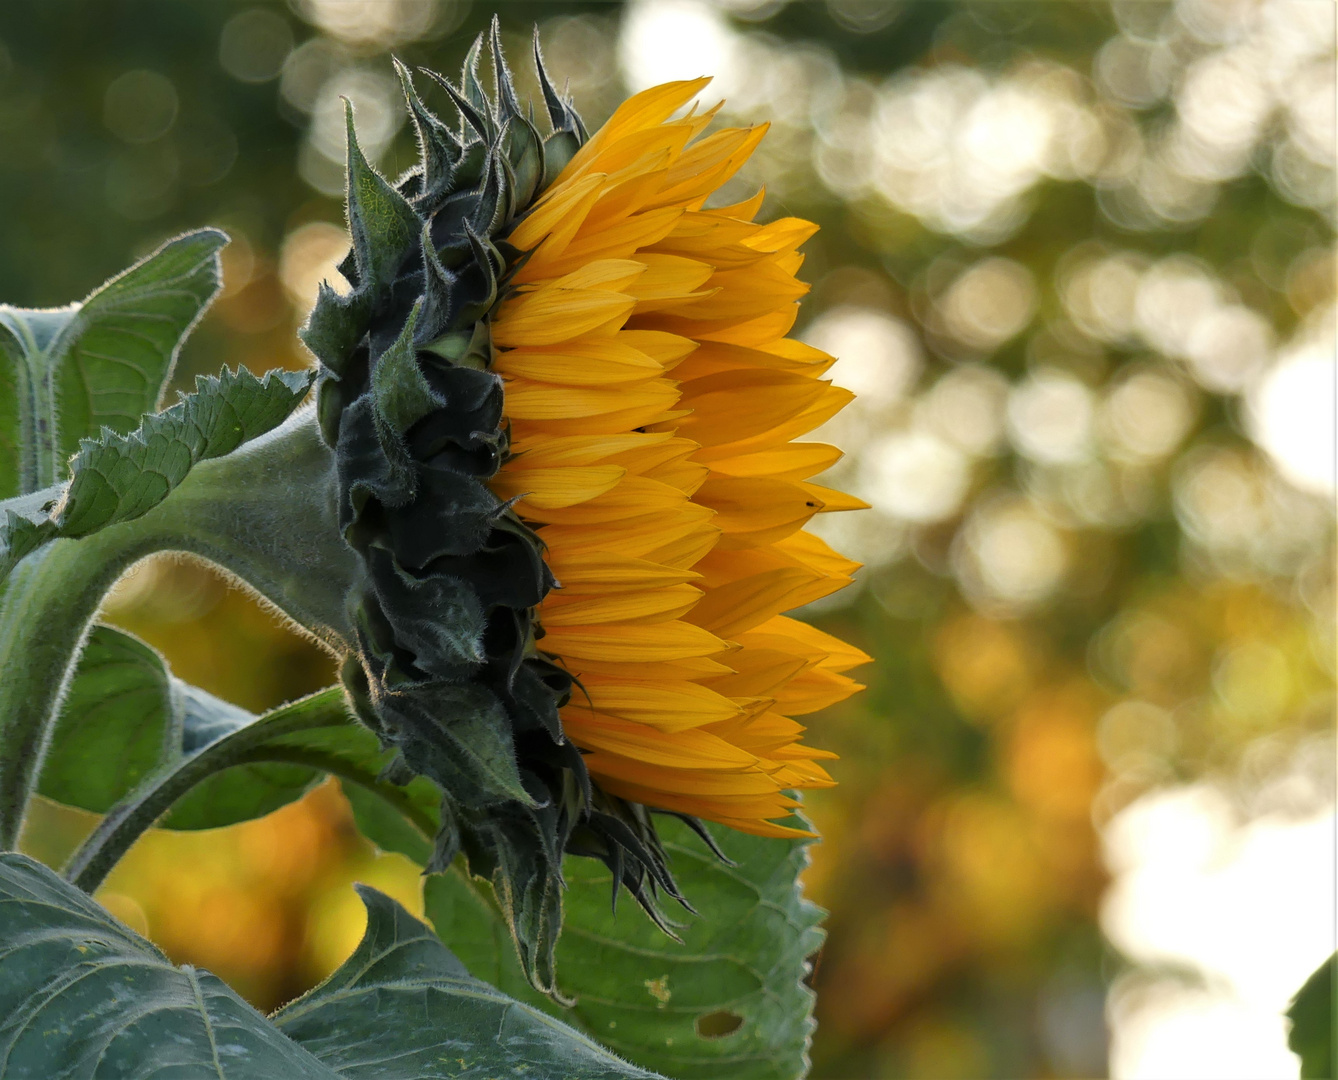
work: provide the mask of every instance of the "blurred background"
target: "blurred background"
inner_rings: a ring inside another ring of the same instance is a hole
[[[341,94],[355,102],[362,146],[392,176],[414,157],[388,54],[452,72],[496,6],[522,83],[531,24],[593,130],[627,93],[667,79],[713,73],[730,123],[772,122],[770,135],[723,202],[767,186],[764,217],[797,214],[822,224],[808,251],[801,336],[841,357],[832,375],[861,396],[821,434],[848,452],[830,477],[875,507],[819,524],[832,543],[866,563],[855,588],[803,614],[873,653],[868,692],[811,720],[811,741],[839,752],[839,787],[808,802],[821,832],[807,888],[832,914],[819,966],[815,1078],[1294,1078],[1281,1009],[1334,945],[1334,6],[1326,0],[1175,1],[639,0],[627,4],[458,0],[47,0],[0,6],[0,298],[26,307],[67,303],[177,231],[213,223],[230,231],[225,291],[183,354],[177,385],[228,362],[260,370],[308,363],[293,334],[343,250]],[[206,965],[266,1010],[315,983],[353,948],[363,916],[347,883],[367,880],[417,908],[417,869],[362,842],[337,791],[326,787],[266,819],[213,833],[151,835],[108,882],[101,899],[180,960]],[[161,648],[181,677],[258,710],[331,682],[332,664],[204,566],[161,558],[142,564],[117,588],[104,616]],[[48,805],[32,821],[29,850],[54,860],[90,822]]]

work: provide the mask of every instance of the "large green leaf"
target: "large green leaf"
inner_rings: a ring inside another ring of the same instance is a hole
[[[206,228],[168,241],[135,265],[104,283],[81,303],[58,309],[34,311],[0,305],[0,498],[34,491],[59,481],[65,463],[79,448],[81,438],[97,436],[105,428],[122,435],[137,427],[142,415],[155,410],[184,340],[221,287],[218,250],[229,241],[225,233]]]
[[[105,910],[37,862],[20,854],[0,854],[0,1072],[6,1080],[153,1080],[170,1077],[227,1080],[331,1080],[339,1075],[290,1040],[213,975],[187,967],[176,968],[154,946],[116,921]]]
[[[1297,994],[1287,1013],[1292,1024],[1289,1036],[1289,1046],[1301,1059],[1301,1076],[1307,1080],[1333,1080],[1334,1043],[1338,1028],[1338,1013],[1334,991],[1335,971],[1335,956],[1331,956],[1309,978]]]
[[[358,887],[369,914],[365,937],[350,959],[324,983],[274,1016],[278,1028],[347,1080],[389,1080],[394,1077],[434,1080],[449,1078],[543,1077],[548,1080],[613,1080],[657,1076],[622,1061],[585,1036],[543,1012],[520,1003],[473,977],[429,929],[390,898],[365,887]]]
[[[684,915],[680,944],[665,936],[634,904],[611,910],[611,877],[595,860],[568,857],[563,867],[567,882],[563,933],[557,947],[558,983],[576,1004],[568,1011],[529,992],[508,934],[488,891],[455,872],[431,877],[426,886],[426,910],[444,940],[474,974],[573,1023],[629,1059],[680,1080],[789,1080],[806,1074],[813,996],[804,984],[809,958],[822,942],[821,910],[803,898],[797,878],[807,862],[804,842],[754,837],[718,828],[720,846],[736,865],[724,865],[681,823],[669,819],[661,829],[677,881],[699,915]]]
[[[122,925],[88,897],[27,856],[0,854],[0,1073],[8,1080],[196,1080],[424,1080],[528,1076],[567,1080],[656,1080],[652,1074],[624,1063],[577,1032],[473,979],[430,931],[390,899],[368,888],[359,889],[368,908],[368,931],[356,952],[322,985],[268,1021],[214,976],[190,967],[175,968],[154,946]]]
[[[218,376],[198,377],[196,391],[164,411],[142,417],[139,427],[126,436],[105,429],[97,439],[85,439],[70,465],[70,481],[0,503],[0,581],[24,557],[57,537],[82,537],[116,523],[139,517],[162,501],[198,461],[219,457],[281,424],[302,401],[313,374],[275,369],[258,378],[242,367],[235,375],[225,367]]]

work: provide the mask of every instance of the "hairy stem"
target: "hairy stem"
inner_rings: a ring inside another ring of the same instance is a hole
[[[107,590],[127,567],[153,549],[151,544],[123,530],[110,530],[83,540],[59,540],[32,555],[15,569],[0,601],[0,763],[0,850],[16,850],[28,799],[39,775],[51,728],[91,622]]]
[[[359,559],[342,538],[338,527],[333,453],[321,439],[313,408],[298,411],[281,426],[224,457],[199,463],[164,502],[134,524],[152,535],[156,550],[178,550],[195,554],[225,568],[337,654],[349,651],[355,638],[344,602],[360,571]]]
[[[0,850],[15,849],[27,803],[38,778],[49,735],[90,624],[106,592],[130,565],[152,552],[172,550],[195,553],[231,572],[335,653],[346,652],[353,637],[343,602],[358,574],[358,559],[338,533],[333,456],[320,438],[312,410],[302,410],[277,429],[223,458],[200,462],[166,500],[138,519],[118,524],[81,539],[60,539],[28,557],[15,569],[0,596],[0,780]]]

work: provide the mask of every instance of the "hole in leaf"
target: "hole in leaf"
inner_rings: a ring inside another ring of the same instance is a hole
[[[717,1011],[698,1017],[695,1022],[695,1027],[698,1035],[703,1038],[710,1039],[723,1037],[736,1031],[743,1024],[743,1017],[731,1011]]]

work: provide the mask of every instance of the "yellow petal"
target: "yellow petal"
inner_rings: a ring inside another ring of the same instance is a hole
[[[683,211],[676,207],[644,211],[628,217],[606,228],[589,235],[579,234],[560,256],[547,265],[549,273],[558,274],[575,271],[592,260],[624,259],[641,249],[650,246],[671,231]]]
[[[691,770],[692,776],[703,775],[714,780],[719,773],[736,773],[756,768],[758,760],[755,756],[705,732],[684,728],[669,735],[646,725],[630,722],[604,713],[569,708],[563,712],[564,730],[579,747],[596,751],[604,763],[619,759],[630,764],[617,767],[624,772],[634,772],[631,763],[648,765],[661,770]]]
[[[663,366],[642,352],[620,342],[616,337],[609,339],[595,339],[579,338],[560,346],[545,348],[523,348],[500,352],[493,366],[494,370],[505,376],[520,376],[533,381],[570,386],[597,386],[607,384],[621,384],[653,378],[663,373]]]
[[[765,824],[764,818],[786,817],[791,809],[798,805],[797,801],[788,797],[772,783],[772,791],[756,793],[728,793],[718,794],[670,792],[650,787],[613,775],[599,775],[601,787],[627,800],[661,807],[728,824],[733,820],[756,820],[758,824]]]
[[[836,447],[820,443],[792,443],[772,449],[713,461],[711,467],[713,472],[734,477],[766,477],[797,480],[804,479],[823,471],[835,464],[842,456],[842,452]]]
[[[810,660],[787,653],[750,646],[746,646],[728,656],[728,663],[736,672],[711,678],[704,684],[731,698],[770,695],[792,677],[812,664]]]
[[[819,665],[800,673],[774,693],[778,708],[789,714],[801,715],[817,711],[844,700],[864,687],[851,678]]]
[[[551,197],[543,198],[527,216],[514,226],[507,240],[520,250],[529,250],[539,245],[540,241],[555,235],[563,237],[560,242],[563,248],[579,227],[600,194],[604,177],[597,174],[583,177],[571,184],[554,187]]]
[[[687,795],[721,796],[736,795],[759,795],[778,790],[778,785],[767,773],[760,770],[723,771],[698,768],[675,768],[598,750],[584,758],[591,774],[602,779],[606,777],[624,780],[644,786],[657,793]],[[660,805],[660,799],[651,799],[652,805]]]
[[[514,418],[513,432],[523,441],[534,434],[565,434],[577,431],[588,434],[620,434],[632,430],[654,426],[669,425],[686,414],[686,410],[665,407],[653,398],[653,394],[639,398],[643,403],[631,407],[604,411],[609,399],[598,404],[595,398],[571,399],[584,401],[579,407],[582,411],[576,415],[555,415],[542,418],[526,419]],[[563,388],[550,388],[549,393],[574,393]],[[599,405],[598,411],[586,412],[586,408],[595,404]],[[542,403],[535,402],[536,408],[543,409]],[[649,386],[655,383],[646,383],[639,386]]]
[[[563,710],[564,724],[568,715],[593,709],[671,733],[729,719],[741,711],[728,697],[693,682],[679,681],[630,681],[603,675],[589,675],[573,693],[572,702]]]
[[[673,367],[697,348],[697,343],[689,338],[660,331],[625,329],[618,333],[617,340],[641,351],[667,368]]]
[[[582,468],[529,469],[499,472],[491,486],[495,494],[505,500],[522,494],[521,512],[566,507],[592,499],[612,489],[627,472],[618,466],[591,466]]]
[[[572,552],[550,546],[547,555],[549,567],[562,587],[585,592],[596,591],[610,593],[667,587],[699,579],[700,574],[692,570],[675,568],[647,560],[611,554],[607,552],[589,553]]]
[[[617,292],[589,289],[545,289],[538,292],[520,294],[502,302],[492,327],[493,344],[502,348],[526,345],[547,345],[569,340],[602,326],[625,319],[636,303],[632,298]]]
[[[804,483],[800,485],[809,493],[811,497],[821,502],[821,512],[831,512],[857,510],[870,508],[870,504],[853,495],[820,485],[812,483]]]
[[[513,455],[504,466],[506,470],[606,463],[614,456],[645,446],[653,446],[673,439],[672,433],[651,433],[633,432],[610,435],[558,435],[536,432],[522,441],[513,434],[511,445]]]
[[[778,767],[771,773],[775,782],[787,788],[806,789],[818,789],[834,787],[836,783],[822,767],[811,761],[776,762]]]
[[[684,658],[671,661],[614,661],[599,659],[580,659],[559,657],[564,666],[580,681],[595,675],[603,675],[624,680],[677,680],[688,681],[716,677],[728,673],[729,669],[718,661],[703,657]]]
[[[594,530],[585,524],[560,525],[553,524],[545,526],[542,536],[549,548],[576,554],[597,554],[601,553],[647,559],[668,565],[681,565],[676,561],[655,557],[653,553],[682,544],[695,545],[698,534],[705,533],[714,539],[720,532],[709,524],[714,515],[711,511],[684,500],[685,504],[676,510],[671,521],[652,515],[630,520],[609,522]]]
[[[743,242],[756,233],[758,227],[749,223],[718,216],[706,211],[687,210],[675,223],[672,230],[652,247],[654,251],[702,259],[717,267],[748,265],[756,261],[759,253]]]
[[[639,591],[621,591],[602,596],[585,592],[568,594],[566,590],[555,590],[546,597],[540,611],[540,623],[546,630],[564,626],[589,626],[614,623],[639,624],[662,622],[678,618],[690,610],[702,596],[701,591],[687,583]]]
[[[678,388],[663,379],[613,388],[561,387],[530,382],[526,379],[514,378],[505,383],[504,406],[507,415],[517,420],[565,420],[624,412],[632,408],[668,409],[679,401]]]
[[[690,436],[703,444],[703,449],[695,455],[696,460],[706,463],[732,458],[772,448],[811,431],[839,412],[854,396],[850,391],[821,382],[809,380],[820,389],[817,399],[797,414],[778,422],[776,426],[748,437],[712,445],[696,432]],[[718,418],[711,427],[702,426],[713,433],[719,422]],[[776,409],[781,412],[779,402]]]
[[[682,491],[648,477],[626,476],[611,488],[589,500],[559,507],[545,507],[529,504],[530,515],[534,521],[542,523],[592,525],[621,521],[645,515],[672,516],[687,500]]]
[[[638,661],[654,662],[703,656],[708,657],[724,652],[728,646],[713,634],[680,620],[658,624],[623,626],[558,627],[547,632],[540,645],[543,650],[579,660],[591,659],[615,662]]]
[[[775,252],[795,249],[818,231],[818,225],[798,218],[789,217],[776,220],[761,227],[742,243],[761,252]]]
[[[842,672],[872,661],[872,657],[842,640],[798,620],[785,616],[777,616],[739,638],[743,645],[775,649],[805,656],[821,666],[833,671]]]
[[[709,76],[692,80],[668,82],[645,90],[624,101],[609,119],[581,148],[554,183],[562,184],[570,173],[578,173],[610,144],[630,132],[657,127],[710,83]]]
[[[690,621],[728,639],[741,632],[752,628],[781,612],[801,605],[834,590],[824,579],[815,579],[811,572],[795,568],[773,570],[752,576],[731,584],[708,590],[688,617]]]
[[[662,535],[656,538],[655,545],[646,551],[645,556],[666,565],[692,567],[719,542],[722,536],[721,531],[709,521],[689,532],[669,537]]]
[[[835,551],[822,539],[805,531],[799,531],[774,544],[772,550],[826,575],[836,577],[848,577],[861,567],[860,563],[846,558]]]
[[[749,129],[724,129],[688,147],[669,169],[664,188],[655,202],[659,205],[688,205],[704,199],[729,180],[748,159],[767,132],[769,125],[763,124]]]
[[[725,320],[742,323],[769,315],[783,305],[791,305],[809,291],[809,287],[770,261],[763,259],[745,267],[717,271],[705,285],[712,291],[707,296],[674,306],[666,314],[673,319],[706,321]],[[695,331],[690,336],[701,332]]]
[[[789,371],[812,377],[820,376],[834,362],[834,358],[822,353],[815,359],[804,354],[789,356],[776,351],[774,347],[790,339],[755,348],[716,342],[704,342],[682,363],[675,368],[675,377],[686,381],[737,369],[754,368],[771,371]]]
[[[699,449],[698,445],[690,440],[670,436],[662,442],[642,444],[612,455],[607,459],[608,463],[622,466],[630,473],[638,475],[646,475],[661,467],[683,459],[692,455]]]
[[[601,258],[584,263],[579,267],[549,283],[539,286],[534,292],[541,294],[552,291],[599,289],[622,292],[635,283],[646,271],[645,263],[633,259]]]
[[[812,831],[794,827],[778,825],[768,821],[721,816],[709,819],[742,832],[758,836],[791,839],[817,838],[818,834]]]
[[[705,212],[727,218],[731,218],[746,222],[752,222],[757,213],[760,209],[765,198],[766,192],[764,186],[750,198],[741,202],[713,208]]]
[[[715,273],[714,267],[700,261],[673,255],[643,253],[638,255],[638,260],[646,266],[646,272],[625,290],[639,301],[635,310],[639,313],[683,307],[711,294],[698,291]]]
[[[714,326],[701,326],[693,332],[693,336],[705,340],[741,345],[749,347],[762,347],[781,339],[791,331],[798,314],[798,303],[792,303],[756,318],[740,322],[731,319]],[[674,331],[675,327],[671,325],[662,328]]]
[[[751,478],[713,477],[706,481],[693,497],[694,501],[716,511],[714,522],[729,538],[754,544],[770,543],[799,529],[822,505],[799,484],[791,481]]]
[[[678,433],[699,443],[704,449],[768,435],[784,424],[820,404],[830,389],[829,384],[787,372],[753,370],[726,372],[684,382],[679,386],[681,407],[692,409],[691,414],[675,424]],[[698,454],[698,460],[712,460],[704,454]],[[716,458],[738,455],[715,454]]]
[[[645,208],[648,201],[662,186],[669,166],[681,149],[679,132],[675,132],[671,141],[664,145],[654,145],[629,164],[613,173],[609,173],[596,206],[583,224],[584,230],[593,231]]]

